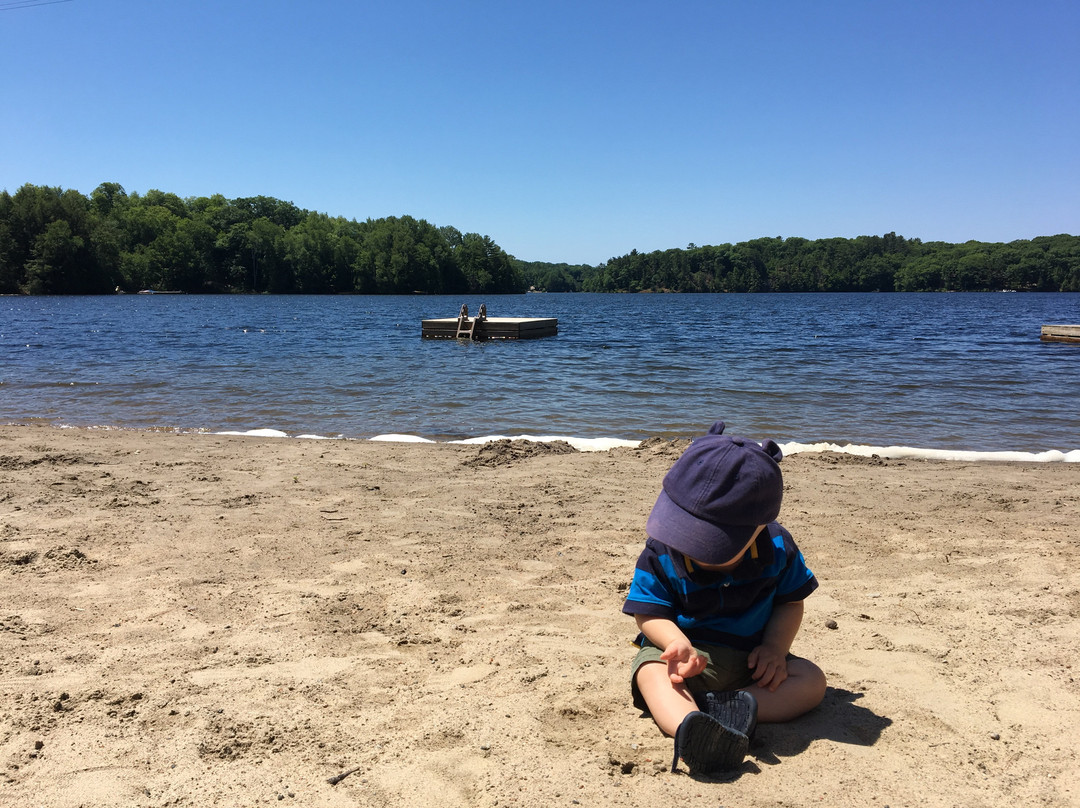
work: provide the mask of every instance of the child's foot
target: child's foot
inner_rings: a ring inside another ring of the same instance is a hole
[[[676,772],[680,757],[694,774],[706,774],[735,769],[744,761],[750,743],[746,734],[726,727],[718,720],[703,712],[696,711],[687,715],[679,726],[674,739],[675,752],[671,771]]]
[[[749,691],[710,691],[702,694],[695,696],[700,710],[706,713],[730,729],[744,734],[752,740],[757,722],[757,701]]]

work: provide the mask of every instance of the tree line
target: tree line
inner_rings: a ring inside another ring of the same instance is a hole
[[[640,253],[636,250],[595,266],[521,261],[506,253],[489,237],[405,216],[358,221],[300,209],[292,203],[265,196],[227,199],[221,195],[186,198],[157,190],[129,194],[117,183],[102,183],[88,197],[74,190],[26,184],[12,194],[0,191],[0,294],[96,294],[147,289],[206,293],[237,292],[325,294],[492,294],[525,292],[528,288],[551,292],[646,292],[976,291],[1010,289],[1021,291],[1080,291],[1080,236],[1059,235],[1002,243],[967,242],[962,244],[923,241],[891,233],[847,239],[761,238],[745,242]]]
[[[526,279],[537,288],[552,291],[628,292],[657,291],[692,292],[991,291],[1006,289],[1021,291],[1080,291],[1080,236],[1059,235],[1002,243],[967,242],[960,244],[919,241],[892,234],[812,240],[801,238],[764,238],[738,243],[641,253],[636,250],[595,267],[559,265],[526,265]]]
[[[527,289],[521,270],[491,238],[405,216],[357,221],[300,209],[292,203],[264,196],[229,200],[220,195],[184,199],[158,190],[129,194],[117,183],[102,183],[88,197],[77,191],[26,184],[12,194],[0,191],[0,293],[51,294],[97,294],[148,289],[202,293],[220,292],[401,294],[516,293]]]

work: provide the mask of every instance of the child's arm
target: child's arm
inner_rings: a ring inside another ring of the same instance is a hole
[[[758,685],[773,691],[788,677],[787,664],[787,655],[798,632],[803,615],[803,603],[802,600],[778,604],[765,628],[762,643],[750,652],[748,666],[753,669],[753,676]]]
[[[680,684],[686,679],[700,674],[705,669],[707,662],[706,658],[698,654],[687,637],[673,620],[659,617],[637,614],[635,618],[638,628],[652,644],[664,650],[660,658],[667,663],[669,679],[676,684]]]

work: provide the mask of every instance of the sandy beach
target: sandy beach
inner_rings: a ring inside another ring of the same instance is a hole
[[[801,454],[784,459],[786,501],[781,515],[820,581],[794,650],[820,664],[831,684],[823,705],[790,725],[762,725],[742,770],[716,780],[669,773],[673,744],[630,704],[627,676],[634,626],[620,609],[662,476],[686,444],[652,440],[638,448],[582,453],[562,444],[426,445],[0,426],[0,806],[173,806],[288,804],[311,806],[807,806],[1080,806],[1080,686],[1074,666],[1080,644],[1080,463],[969,463]]]

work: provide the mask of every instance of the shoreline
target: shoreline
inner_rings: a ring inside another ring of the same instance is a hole
[[[1080,772],[1074,740],[1080,693],[1073,666],[1080,635],[1080,573],[1074,564],[1080,527],[1080,466],[1070,463],[977,463],[801,452],[785,459],[784,522],[819,579],[794,650],[822,665],[830,684],[824,705],[791,724],[762,726],[741,771],[716,781],[669,773],[671,743],[630,705],[627,678],[634,624],[619,611],[661,479],[686,443],[660,441],[599,452],[570,452],[539,443],[454,445],[56,428],[0,425],[0,801],[10,806],[277,804],[328,806],[630,806],[717,801],[756,808],[816,804],[923,806],[1030,804],[1080,805]]]
[[[684,442],[690,439],[659,437],[637,440],[608,437],[590,438],[564,435],[496,434],[459,439],[438,440],[412,434],[388,433],[363,437],[306,433],[291,433],[271,428],[217,431],[164,427],[154,428],[115,426],[77,426],[64,424],[7,422],[0,424],[0,428],[7,427],[41,426],[45,428],[161,434],[205,435],[252,437],[259,438],[328,441],[363,441],[410,444],[481,445],[497,441],[524,441],[536,443],[565,442],[579,452],[602,452],[619,448],[633,449],[652,441]],[[963,462],[1058,462],[1071,463],[1080,462],[1080,449],[1067,450],[1051,449],[1040,451],[943,449],[896,445],[872,445],[824,441],[812,443],[791,441],[778,443],[786,457],[801,454],[829,453],[890,459],[937,460]]]

